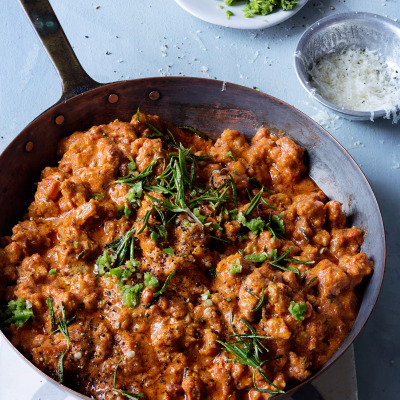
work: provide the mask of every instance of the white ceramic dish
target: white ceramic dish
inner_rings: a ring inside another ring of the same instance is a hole
[[[308,0],[299,0],[298,2],[292,10],[284,11],[281,9],[265,16],[259,15],[247,19],[242,11],[246,3],[245,0],[240,2],[238,5],[230,6],[225,5],[224,0],[175,0],[181,7],[194,16],[207,22],[226,27],[241,29],[264,29],[278,24],[290,18],[294,15],[306,4]],[[226,12],[228,9],[234,13],[229,19],[227,19]],[[219,5],[224,7],[221,9],[217,7]]]

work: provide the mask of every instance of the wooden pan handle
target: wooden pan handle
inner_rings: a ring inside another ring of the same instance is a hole
[[[48,0],[19,0],[45,48],[55,67],[62,81],[63,89],[60,101],[62,101],[96,87],[103,85],[93,80],[84,70],[78,60],[52,8]]]

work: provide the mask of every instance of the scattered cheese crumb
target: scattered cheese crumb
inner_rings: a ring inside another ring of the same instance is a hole
[[[252,59],[249,60],[250,65],[251,64],[255,62],[259,55],[259,51],[257,50],[254,55]]]
[[[390,168],[393,169],[400,169],[400,163],[396,161],[394,161],[394,165]]]
[[[126,357],[131,358],[133,358],[135,355],[135,351],[131,350],[132,351],[127,351],[126,353]]]
[[[78,360],[82,358],[82,353],[81,352],[77,352],[74,354],[74,358]]]
[[[198,33],[191,32],[191,34],[195,40],[199,43],[200,47],[203,51],[206,51],[207,49],[201,39],[197,34]],[[199,33],[201,33],[201,31],[196,31]]]
[[[326,110],[318,110],[317,114],[311,117],[316,121],[316,122],[325,128],[331,130],[335,130],[339,127],[336,126],[336,121],[340,118],[337,114],[330,113]]]

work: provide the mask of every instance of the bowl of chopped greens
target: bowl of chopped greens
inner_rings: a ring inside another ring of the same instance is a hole
[[[264,29],[279,24],[295,15],[309,0],[210,0],[175,0],[181,7],[194,16],[207,22],[222,26],[240,29]]]

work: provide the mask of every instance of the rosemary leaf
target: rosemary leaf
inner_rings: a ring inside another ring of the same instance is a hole
[[[51,333],[53,333],[55,329],[55,321],[53,305],[53,301],[52,297],[47,297],[46,302],[46,303],[49,308],[50,317],[51,329]]]
[[[257,304],[252,311],[252,312],[256,312],[260,310],[264,304],[265,300],[265,294],[264,289],[262,289],[261,296]]]

